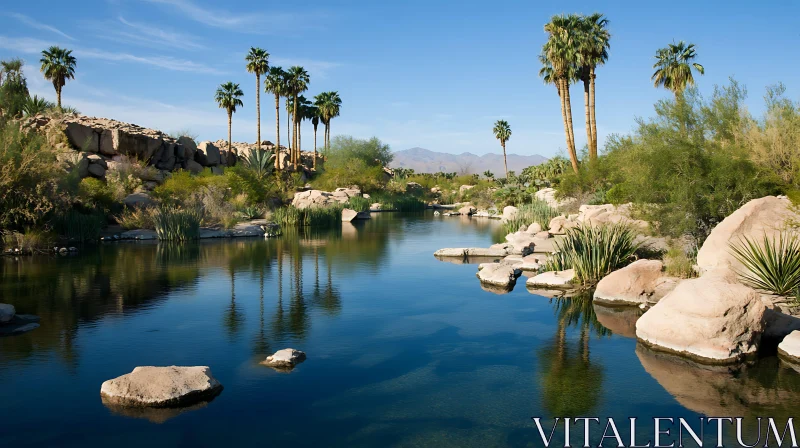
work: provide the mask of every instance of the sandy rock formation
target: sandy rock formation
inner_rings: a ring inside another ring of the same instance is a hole
[[[594,293],[594,300],[599,303],[611,305],[637,305],[657,302],[676,287],[679,279],[668,277],[662,273],[663,265],[660,260],[646,260],[642,259],[613,272],[604,278],[598,283]]]
[[[285,370],[291,370],[298,364],[306,360],[306,353],[291,348],[287,348],[278,351],[272,355],[268,356],[262,364],[276,369]]]
[[[528,279],[526,283],[527,287],[542,288],[540,287],[551,288],[570,288],[574,286],[575,273],[573,269],[569,269],[562,271],[550,271],[544,272]]]
[[[517,279],[522,273],[518,263],[502,260],[504,261],[493,263],[483,263],[479,265],[479,269],[477,275],[481,282],[490,285],[508,288],[513,287]]]

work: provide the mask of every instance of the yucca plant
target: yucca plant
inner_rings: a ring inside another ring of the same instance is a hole
[[[522,205],[518,208],[518,212],[515,218],[504,223],[504,228],[507,233],[512,233],[518,231],[523,226],[528,226],[533,223],[539,223],[543,230],[547,230],[552,219],[560,215],[559,211],[548,204],[544,201],[540,200],[535,200],[531,203]]]
[[[193,209],[184,209],[160,208],[153,212],[153,220],[158,240],[164,241],[184,241],[197,239],[199,237],[200,223],[202,219],[202,215],[200,211]]]
[[[737,272],[742,282],[753,288],[781,296],[789,296],[797,298],[797,292],[800,287],[800,239],[796,233],[781,233],[769,239],[765,232],[760,245],[753,239],[743,237],[737,242],[730,245],[731,252],[738,261],[746,268]]]
[[[45,98],[36,96],[28,97],[23,106],[23,110],[26,116],[33,116],[44,113],[49,110],[55,107],[55,104],[45,99]]]
[[[555,242],[555,252],[545,264],[545,270],[557,270],[574,269],[576,281],[584,285],[593,284],[615,270],[625,266],[635,260],[635,254],[641,245],[635,241],[636,234],[631,228],[621,222],[617,224],[592,226],[584,224],[574,228],[567,229],[565,237],[561,240]]]
[[[253,219],[262,218],[265,213],[265,208],[255,205],[249,205],[243,207],[239,210],[239,214],[246,219]]]
[[[262,179],[271,173],[272,167],[272,162],[275,156],[273,152],[271,151],[260,149],[246,151],[242,159],[244,165],[255,172],[258,177]]]

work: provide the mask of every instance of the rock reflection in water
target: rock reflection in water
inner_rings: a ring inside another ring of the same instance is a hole
[[[637,307],[610,307],[594,304],[593,306],[597,321],[614,334],[629,338],[636,338],[636,330],[635,326],[638,319],[644,312]]]
[[[144,419],[157,424],[161,424],[184,413],[205,408],[214,398],[194,404],[190,406],[173,408],[169,407],[164,408],[142,407],[128,407],[107,403],[103,401],[104,406],[110,410],[114,414],[126,417],[133,418]]]

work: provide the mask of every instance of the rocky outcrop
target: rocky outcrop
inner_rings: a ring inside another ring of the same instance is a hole
[[[706,275],[700,278],[681,281],[675,288],[640,318],[636,325],[638,339],[655,349],[676,353],[703,362],[718,364],[732,363],[740,361],[756,352],[764,327],[763,320],[765,308],[756,292],[745,286],[731,282],[731,278],[721,275]]]
[[[356,218],[358,214],[359,213],[354,210],[346,208],[342,210],[342,221],[345,222],[350,222],[356,219]]]
[[[151,196],[146,193],[142,192],[138,192],[126,196],[122,203],[129,208],[145,208],[154,205],[155,203]]]
[[[494,286],[509,288],[513,287],[522,272],[517,263],[504,260],[504,261],[493,263],[483,263],[479,265],[477,276],[482,283]]]
[[[325,207],[336,204],[344,204],[352,197],[362,196],[360,190],[347,188],[338,188],[333,192],[327,192],[319,190],[308,190],[295,193],[294,197],[292,201],[292,206],[301,209],[312,207]]]
[[[549,233],[556,235],[562,235],[566,233],[567,229],[577,227],[579,223],[564,216],[558,216],[553,218],[548,225]]]
[[[104,382],[101,387],[101,396],[104,403],[112,405],[139,407],[173,407],[189,405],[212,398],[221,392],[222,386],[217,379],[213,377],[209,368],[205,366],[183,367],[174,366],[166,367],[137,367],[130,373]]]
[[[263,364],[270,367],[281,370],[291,370],[298,364],[306,360],[306,353],[291,348],[287,348],[278,351],[272,355],[267,357],[262,363]]]
[[[629,305],[654,304],[675,288],[678,283],[678,279],[665,276],[662,272],[663,266],[662,262],[658,260],[638,260],[633,263],[614,272],[605,277],[598,283],[594,293],[594,300],[607,305]]]
[[[474,206],[468,204],[462,207],[458,210],[458,213],[462,215],[469,216],[474,214],[478,211],[477,210]]]
[[[697,254],[697,266],[701,273],[717,269],[723,269],[736,271],[744,268],[730,252],[730,244],[739,242],[741,238],[747,238],[761,242],[765,234],[770,239],[784,230],[791,221],[798,222],[800,217],[791,210],[791,202],[785,197],[768,196],[750,201],[727,217],[714,228]]]
[[[513,206],[507,206],[503,208],[503,210],[501,218],[504,222],[512,220],[516,218],[518,214],[519,210],[517,207]]]

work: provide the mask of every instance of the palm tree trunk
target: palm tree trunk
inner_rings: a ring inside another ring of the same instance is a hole
[[[574,136],[574,130],[571,107],[569,84],[568,80],[562,79],[563,99],[567,124],[568,138],[568,145],[572,161],[573,168],[577,174],[578,172],[578,162]]]
[[[584,91],[585,119],[585,125],[587,137],[587,144],[589,152],[589,158],[591,162],[595,161],[597,156],[594,151],[593,142],[593,137],[591,127],[591,115],[589,101],[590,97],[589,92],[589,78],[583,79]]]
[[[62,108],[61,95],[61,88],[57,88],[56,90],[57,96],[57,106],[59,110]]]
[[[275,163],[275,167],[276,171],[280,169],[280,97],[277,93],[275,96],[276,122],[276,130]]]
[[[505,141],[502,141],[501,143],[503,150],[504,164],[506,180],[507,178],[508,180],[507,158],[506,157],[506,148]]]
[[[256,90],[257,98],[256,96],[257,110],[257,149],[261,150],[261,145],[260,122],[260,76],[258,73],[256,74],[257,86]]]
[[[564,86],[565,82],[560,79],[557,83],[561,105],[562,118],[564,123],[566,142],[568,151],[574,172],[578,174],[578,168],[576,155],[572,147],[570,139],[569,124],[567,116],[567,108],[565,98],[567,94],[564,91]]]
[[[591,122],[591,126],[593,141],[592,143],[595,156],[597,158],[598,148],[598,142],[596,121],[595,112],[595,68],[591,66],[590,71],[590,95],[589,100],[590,104]]]
[[[293,144],[295,148],[295,158],[293,162],[294,168],[296,171],[299,157],[297,134],[297,123],[298,119],[297,114],[297,94],[293,94],[293,120],[294,124],[293,135]]]
[[[231,138],[232,118],[232,112],[228,110],[228,151],[230,154],[231,150]]]
[[[317,127],[315,124],[314,129],[314,157],[312,166],[314,170],[316,170],[317,156]]]

